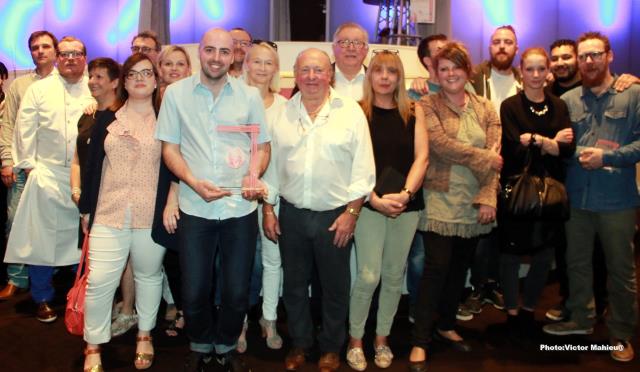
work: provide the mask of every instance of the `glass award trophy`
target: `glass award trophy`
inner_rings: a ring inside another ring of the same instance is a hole
[[[244,125],[217,125],[218,136],[218,140],[215,145],[220,147],[222,151],[216,153],[222,155],[215,159],[215,178],[214,183],[220,188],[224,190],[229,191],[233,194],[240,194],[246,191],[253,191],[258,192],[262,190],[258,181],[258,170],[259,168],[257,152],[257,140],[260,130],[260,126],[256,124],[248,124]],[[247,180],[244,179],[248,176]]]

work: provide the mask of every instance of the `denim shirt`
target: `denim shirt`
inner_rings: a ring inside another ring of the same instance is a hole
[[[623,92],[617,92],[612,86],[599,96],[594,95],[589,88],[579,87],[567,92],[561,97],[567,104],[569,111],[577,147],[574,156],[568,161],[566,186],[572,208],[601,212],[621,210],[638,207],[640,200],[636,183],[636,162],[640,161],[640,86],[635,84]],[[587,147],[596,147],[603,148],[603,167],[595,170],[587,170],[580,166],[578,159],[580,152]]]

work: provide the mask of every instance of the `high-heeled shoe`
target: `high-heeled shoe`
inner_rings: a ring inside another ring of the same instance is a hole
[[[102,365],[103,364],[99,364],[86,368],[84,368],[83,372],[104,372]],[[101,354],[101,350],[98,346],[98,348],[91,349],[87,348],[84,351],[84,355],[87,356],[91,354]]]
[[[266,342],[267,346],[271,349],[282,349],[283,341],[280,335],[277,333],[276,322],[275,320],[267,320],[262,316],[259,321],[260,326],[262,331],[262,337],[266,338]]]
[[[136,352],[134,362],[135,369],[142,370],[150,368],[153,363],[154,358],[154,354],[150,353]],[[143,342],[147,341],[151,343],[153,339],[151,336],[136,336],[136,342]]]

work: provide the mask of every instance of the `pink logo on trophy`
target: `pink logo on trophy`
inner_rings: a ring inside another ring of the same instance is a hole
[[[247,125],[223,126],[218,126],[217,129],[219,132],[246,133],[249,135],[251,143],[250,145],[249,166],[249,183],[248,187],[236,186],[219,186],[224,189],[242,191],[254,191],[258,190],[257,184],[259,167],[257,153],[258,148],[257,143],[257,138],[260,131],[260,126],[256,124],[245,124]],[[226,162],[230,168],[237,169],[243,166],[246,162],[246,158],[245,151],[241,148],[236,146],[229,149],[227,153]]]

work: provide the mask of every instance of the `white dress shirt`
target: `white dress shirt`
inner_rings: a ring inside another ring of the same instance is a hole
[[[357,101],[361,101],[363,94],[363,86],[365,78],[365,70],[363,65],[359,72],[352,80],[348,80],[336,64],[335,67],[335,79],[334,88],[340,95],[351,98]]]
[[[269,188],[268,203],[274,204],[277,197],[281,196],[298,208],[320,211],[331,210],[368,195],[375,185],[375,166],[369,130],[366,118],[359,105],[353,99],[342,96],[331,88],[329,99],[312,122],[301,100],[300,91],[287,102],[272,130],[272,163],[263,178]]]

